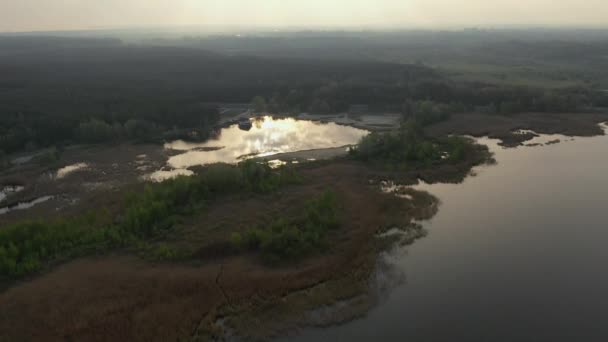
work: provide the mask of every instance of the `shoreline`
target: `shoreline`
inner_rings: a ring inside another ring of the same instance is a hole
[[[378,252],[387,247],[375,238],[384,229],[396,226],[406,229],[413,220],[423,220],[434,216],[432,195],[414,191],[404,198],[381,193],[377,183],[381,180],[392,179],[401,184],[414,184],[420,179],[431,182],[461,182],[480,161],[470,156],[457,167],[436,167],[399,173],[376,170],[356,162],[337,160],[301,167],[305,183],[282,190],[279,194],[246,199],[227,198],[210,207],[208,211],[183,222],[181,234],[196,243],[200,257],[192,262],[167,262],[155,263],[139,259],[124,251],[67,262],[55,269],[15,285],[0,293],[0,303],[13,316],[0,319],[0,329],[16,339],[24,340],[73,338],[78,339],[91,339],[102,331],[115,330],[118,335],[107,338],[138,340],[163,340],[181,337],[205,339],[219,338],[230,329],[240,336],[263,339],[305,326],[321,326],[332,323],[326,320],[301,319],[307,312],[344,303],[350,304],[341,308],[337,324],[348,321],[366,313],[374,304],[368,280],[375,270]],[[222,255],[217,252],[223,238],[222,230],[241,229],[250,225],[249,218],[262,222],[281,213],[330,187],[342,194],[347,222],[341,231],[331,236],[333,247],[328,254],[316,255],[287,268],[265,266],[253,255]],[[26,321],[44,322],[31,336],[23,336]],[[104,201],[76,205],[74,211],[92,204],[103,205]],[[78,312],[78,321],[68,319]],[[265,325],[261,325],[259,317],[264,317]],[[42,307],[54,307],[50,312]],[[108,200],[113,201],[118,197],[112,196]]]
[[[367,281],[373,269],[377,252],[373,237],[380,227],[396,224],[405,227],[415,218],[423,218],[424,212],[419,210],[416,201],[425,202],[433,199],[421,192],[414,199],[405,201],[382,193],[375,187],[370,187],[360,175],[366,168],[355,163],[338,162],[301,171],[308,182],[283,191],[280,202],[268,207],[271,195],[237,201],[226,199],[210,207],[208,212],[202,213],[184,223],[186,241],[202,239],[207,242],[197,246],[201,255],[208,255],[192,262],[169,262],[153,263],[119,252],[108,255],[74,260],[10,288],[0,294],[0,305],[13,314],[0,320],[0,328],[9,336],[22,340],[66,336],[87,340],[98,334],[97,327],[105,331],[117,328],[143,312],[150,316],[115,338],[134,340],[157,340],[176,339],[174,327],[165,331],[165,325],[187,327],[193,325],[175,312],[192,312],[192,317],[198,316],[197,336],[211,337],[218,332],[217,320],[223,318],[243,336],[262,336],[271,335],[293,326],[303,312],[331,305],[341,300],[358,297],[367,292]],[[253,213],[264,211],[270,218],[326,188],[332,188],[340,193],[344,221],[343,228],[331,234],[329,240],[332,247],[325,253],[312,256],[289,266],[270,267],[261,263],[258,258],[248,254],[242,255],[213,256],[214,246],[223,239],[216,229],[198,229],[220,224],[230,230],[237,229],[251,216],[242,211]],[[273,319],[267,322],[273,326],[260,327],[253,312],[273,316],[286,305],[289,312],[279,311],[285,320]],[[27,330],[21,324],[32,320],[44,323],[29,337],[21,335]],[[362,310],[344,310],[344,319],[361,314]],[[162,317],[163,325],[151,329],[153,317]],[[74,326],[70,319],[75,313],[81,322]],[[102,302],[113,314],[94,306]],[[315,308],[301,298],[314,298]],[[40,305],[51,305],[56,310],[42,310]],[[243,217],[234,217],[235,208],[239,208]],[[372,207],[363,199],[374,199]],[[158,285],[150,287],[143,284],[151,282]],[[115,312],[116,306],[124,309]],[[144,334],[144,327],[151,330]]]
[[[0,292],[0,303],[11,315],[0,320],[0,329],[10,337],[21,340],[52,339],[68,336],[80,340],[87,340],[103,331],[118,331],[107,339],[160,340],[195,337],[204,340],[222,336],[224,329],[234,330],[239,336],[262,339],[304,326],[320,326],[345,322],[365,314],[376,303],[368,281],[375,269],[379,251],[388,245],[376,235],[397,226],[416,239],[418,232],[411,222],[431,218],[435,213],[436,199],[426,192],[412,192],[407,199],[382,192],[378,185],[369,183],[376,171],[359,162],[339,159],[329,162],[298,167],[304,183],[291,186],[275,194],[242,199],[226,198],[191,218],[185,218],[167,241],[180,248],[193,248],[197,258],[186,262],[149,262],[130,255],[129,251],[117,251],[108,255],[73,260]],[[229,232],[242,230],[252,224],[251,220],[262,223],[278,215],[286,215],[328,188],[339,194],[342,227],[328,236],[329,250],[286,266],[267,266],[250,253],[222,255],[221,248]],[[333,322],[313,317],[315,311],[335,306],[339,307],[339,319]],[[28,337],[22,324],[30,321],[44,322]],[[258,317],[267,317],[264,325],[260,325]],[[42,309],[41,305],[55,307],[51,311]],[[79,317],[75,323],[69,317]]]
[[[486,136],[493,139],[501,140],[500,145],[506,147],[516,147],[522,145],[539,134],[559,134],[569,137],[589,137],[606,134],[600,125],[608,120],[608,113],[525,113],[506,116],[478,114],[455,114],[449,120],[432,125],[426,130],[429,135],[437,137],[448,135],[469,135],[477,138]]]

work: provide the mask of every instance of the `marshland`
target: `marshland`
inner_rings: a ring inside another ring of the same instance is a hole
[[[261,31],[242,37],[215,34],[180,37],[100,30],[75,34],[0,34],[0,323],[0,341],[301,340],[522,340],[601,339],[608,335],[601,318],[608,305],[601,297],[608,278],[601,266],[606,236],[602,202],[606,196],[608,99],[605,70],[608,32],[507,30],[437,32]]]

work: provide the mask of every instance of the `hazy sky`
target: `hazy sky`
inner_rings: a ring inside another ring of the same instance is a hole
[[[191,25],[292,26],[355,27],[455,27],[518,25],[556,25],[601,26],[608,24],[608,0],[0,0],[0,31],[61,30],[142,26]]]

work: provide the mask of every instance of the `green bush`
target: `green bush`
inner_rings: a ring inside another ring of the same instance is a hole
[[[425,137],[424,136],[420,127],[414,121],[408,121],[402,125],[399,131],[383,133],[375,132],[363,138],[355,149],[351,150],[351,154],[357,159],[365,161],[379,161],[383,163],[390,163],[394,165],[403,164],[425,163],[440,160],[442,152],[441,147],[435,142]]]
[[[46,264],[54,260],[105,250],[112,247],[124,247],[133,246],[140,240],[161,236],[172,229],[176,216],[191,214],[220,195],[239,193],[256,193],[273,191],[282,186],[298,181],[297,176],[289,169],[272,170],[268,165],[251,162],[246,162],[237,166],[231,165],[212,165],[199,174],[189,177],[180,177],[160,183],[146,185],[142,192],[127,194],[123,213],[118,219],[110,219],[107,211],[88,213],[71,220],[28,222],[19,223],[0,229],[0,277],[11,278],[23,276],[37,271]],[[161,245],[153,254],[156,259],[169,260],[177,257],[173,251]]]
[[[77,220],[71,221],[60,220],[55,222],[24,222],[0,229],[0,275],[5,276],[22,276],[39,270],[44,262],[69,254],[78,254],[106,240],[105,231],[94,231]]]
[[[274,262],[297,259],[321,249],[325,246],[325,239],[327,232],[338,227],[340,223],[337,214],[336,198],[334,193],[328,191],[319,197],[307,203],[301,216],[292,219],[280,218],[261,228],[253,228],[242,234],[234,233],[231,237],[231,242],[235,248],[259,251],[267,261]]]
[[[47,165],[52,164],[58,162],[61,157],[61,151],[55,147],[52,147],[45,151],[37,155],[33,158],[33,162],[38,164],[41,165]]]
[[[148,140],[152,140],[162,134],[162,129],[152,122],[146,120],[138,119],[129,119],[124,125],[123,129],[126,135],[130,139],[143,141]]]
[[[150,247],[145,253],[144,257],[153,261],[161,262],[164,261],[175,261],[183,258],[183,254],[174,248],[163,243],[156,246]]]
[[[452,116],[450,114],[464,111],[461,104],[456,103],[444,104],[426,100],[424,101],[406,101],[402,106],[402,115],[405,120],[414,119],[422,126],[428,126],[443,121],[447,120]]]
[[[398,131],[381,133],[374,132],[361,139],[357,147],[350,150],[350,155],[358,160],[374,163],[390,170],[402,170],[448,162],[459,162],[463,160],[467,149],[470,143],[467,139],[459,137],[452,137],[445,139],[434,139],[425,136],[420,125],[411,120],[402,124]]]
[[[459,162],[464,160],[466,152],[467,147],[470,143],[465,138],[457,137],[451,137],[446,139],[446,144],[448,156],[449,161],[454,162]]]
[[[114,139],[114,132],[113,128],[109,124],[104,121],[97,119],[90,119],[89,121],[83,122],[78,127],[76,136],[82,141],[91,143],[95,143],[108,141]]]

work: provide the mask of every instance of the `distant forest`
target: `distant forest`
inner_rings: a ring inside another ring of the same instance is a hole
[[[304,112],[329,113],[346,112],[352,105],[365,104],[374,112],[399,111],[408,115],[425,116],[424,120],[431,123],[460,111],[480,111],[492,114],[509,114],[528,111],[561,112],[576,112],[607,105],[605,93],[583,85],[555,89],[499,84],[474,80],[456,80],[445,73],[420,63],[394,63],[365,59],[324,59],[291,57],[253,56],[208,51],[195,46],[163,46],[149,42],[145,44],[128,44],[116,39],[37,37],[0,37],[0,150],[3,154],[75,142],[88,143],[127,140],[154,141],[185,136],[205,138],[219,121],[218,103],[249,103],[255,98],[265,111],[284,114]]]

